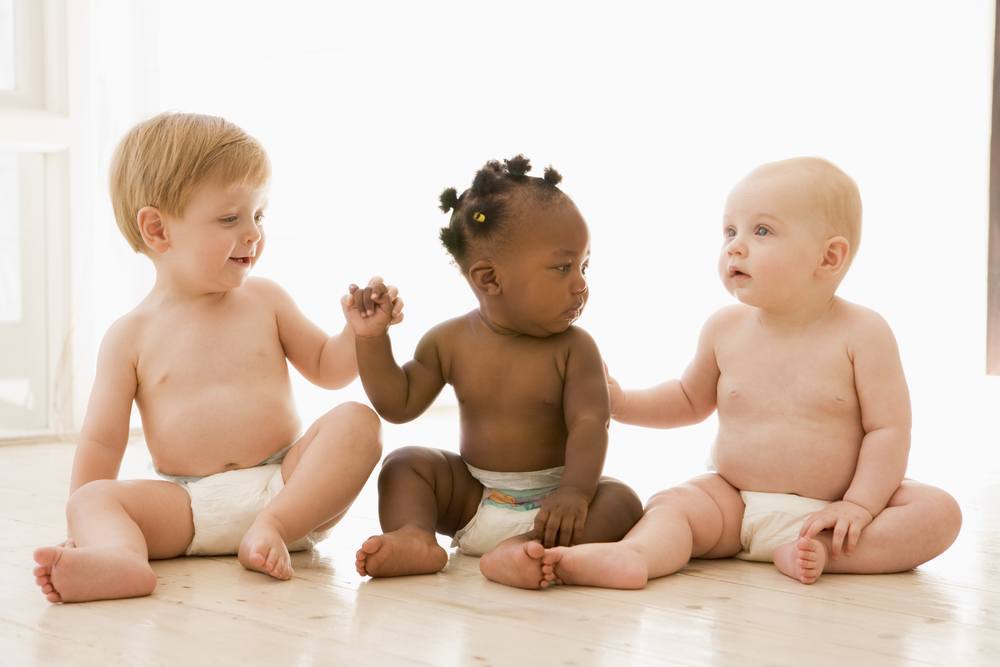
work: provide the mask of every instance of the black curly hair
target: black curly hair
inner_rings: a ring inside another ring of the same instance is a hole
[[[530,177],[526,175],[531,169],[530,161],[520,154],[502,162],[494,160],[488,161],[475,175],[472,186],[459,196],[455,188],[448,188],[440,196],[440,207],[443,211],[452,213],[448,226],[441,229],[439,236],[442,243],[457,263],[464,268],[472,245],[483,247],[503,242],[510,227],[510,203],[512,195],[520,191],[548,200],[555,197],[566,197],[557,186],[563,178],[551,166],[545,169],[543,177]]]

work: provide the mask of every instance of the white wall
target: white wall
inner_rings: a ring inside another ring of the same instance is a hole
[[[445,186],[466,187],[483,160],[525,152],[540,169],[551,162],[593,228],[592,301],[580,324],[596,336],[612,370],[626,386],[650,384],[680,372],[689,360],[700,325],[710,312],[729,301],[715,274],[720,212],[727,189],[759,162],[800,154],[822,155],[839,164],[859,181],[866,209],[862,247],[841,294],[883,312],[897,333],[911,385],[918,429],[913,460],[919,471],[933,475],[935,458],[921,455],[955,434],[940,414],[964,414],[1000,393],[984,376],[987,189],[993,2],[973,1],[615,3],[538,2],[206,2],[195,0],[94,1],[98,154],[94,188],[104,188],[108,157],[117,138],[135,121],[165,109],[222,114],[263,140],[274,162],[268,249],[258,271],[283,283],[307,313],[329,330],[342,325],[337,300],[347,284],[378,272],[402,289],[408,318],[393,334],[398,357],[406,357],[428,327],[473,306],[474,300],[435,237],[447,218],[436,209],[437,195]],[[94,287],[107,297],[77,318],[98,333],[142,295],[153,279],[145,259],[131,255],[116,231],[105,196],[98,198]],[[357,385],[335,396],[300,383],[297,393],[305,417],[313,418],[337,400],[364,396]],[[656,435],[668,447],[687,438],[704,443],[714,428]],[[706,450],[701,445],[679,463],[680,475],[701,464]]]

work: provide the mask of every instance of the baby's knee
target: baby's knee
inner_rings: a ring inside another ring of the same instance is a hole
[[[933,513],[931,519],[939,528],[942,539],[946,541],[945,549],[956,539],[962,524],[962,514],[960,506],[956,499],[944,490],[934,487],[927,487],[925,491],[927,504]]]
[[[415,446],[405,446],[394,450],[387,455],[383,461],[379,475],[380,484],[385,480],[403,474],[414,472],[429,471],[432,465],[430,458],[434,451],[423,447]]]
[[[106,504],[109,500],[113,500],[116,496],[117,482],[113,480],[102,479],[89,482],[79,487],[71,494],[66,507],[67,518],[72,521],[73,517],[85,512],[92,512],[96,505]]]
[[[363,404],[355,402],[347,402],[338,406],[324,415],[320,420],[322,426],[326,426],[339,430],[346,430],[350,432],[352,441],[356,446],[376,451],[376,458],[381,456],[382,447],[381,434],[381,421],[377,414],[369,407]]]
[[[100,479],[91,481],[77,488],[71,495],[68,502],[68,506],[76,506],[93,504],[95,502],[103,502],[110,498],[115,496],[117,480]]]
[[[617,479],[605,478],[600,482],[601,492],[608,502],[614,505],[615,512],[624,519],[628,519],[632,525],[640,519],[643,513],[642,501],[632,488]]]
[[[376,437],[380,437],[381,427],[381,421],[377,414],[369,406],[352,401],[343,403],[324,415],[323,419],[349,425],[354,429],[372,434]]]

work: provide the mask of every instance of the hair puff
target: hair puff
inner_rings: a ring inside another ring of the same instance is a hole
[[[514,157],[503,161],[508,174],[513,177],[522,177],[531,170],[530,160],[522,154],[519,154]]]
[[[559,184],[562,180],[562,176],[553,167],[549,166],[544,171],[544,181],[551,186],[555,186]]]
[[[499,162],[494,160],[486,163],[476,174],[471,189],[474,194],[482,196],[488,196],[499,192],[503,190],[505,186],[505,174]]]
[[[440,201],[440,209],[444,212],[448,212],[455,208],[458,202],[458,196],[455,188],[446,188],[441,194],[439,199]]]

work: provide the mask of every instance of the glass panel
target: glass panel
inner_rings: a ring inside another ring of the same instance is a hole
[[[0,90],[13,90],[15,85],[15,59],[14,36],[14,17],[13,6],[14,0],[0,0]]]
[[[0,151],[0,322],[19,322],[22,318],[22,279],[21,260],[22,254],[21,229],[19,209],[19,186],[17,153],[7,151]]]

